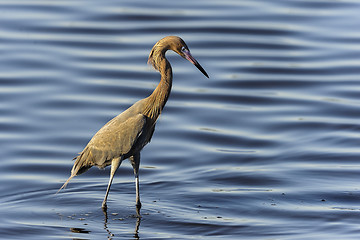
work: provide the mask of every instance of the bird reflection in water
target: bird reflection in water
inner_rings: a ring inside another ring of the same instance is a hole
[[[107,231],[108,235],[108,239],[111,240],[115,235],[109,230],[108,225],[108,216],[107,209],[103,209],[104,217],[104,229]],[[137,208],[137,213],[135,227],[134,234],[133,236],[135,240],[139,240],[140,239],[138,234],[139,232],[139,230],[141,219],[139,210]]]
[[[141,220],[140,214],[138,211],[136,216],[133,215],[128,218],[136,218],[136,219],[133,238],[136,240],[138,240],[140,239],[139,234],[139,229]],[[110,230],[108,226],[108,219],[109,221],[107,210],[104,210],[103,208],[104,220],[104,228],[106,231],[108,236],[107,239],[111,240],[111,239],[116,236]],[[69,229],[71,230],[70,231],[74,233],[85,234],[90,234],[91,232],[91,231],[84,228],[80,228],[74,227]],[[79,240],[83,238],[73,238]],[[117,219],[112,219],[115,220]]]
[[[159,84],[150,96],[137,102],[122,113],[105,124],[92,138],[82,152],[75,158],[75,162],[71,171],[71,175],[60,189],[65,188],[71,179],[76,176],[85,172],[90,168],[94,166],[101,168],[111,165],[110,178],[102,206],[105,212],[107,208],[107,199],[113,179],[115,173],[124,159],[129,159],[133,167],[135,177],[136,197],[136,204],[138,216],[140,211],[141,206],[139,190],[139,176],[140,152],[146,144],[150,142],[154,132],[156,123],[168,99],[172,85],[172,68],[165,56],[166,50],[172,50],[195,65],[207,78],[209,76],[206,72],[191,54],[189,49],[185,42],[179,37],[175,36],[169,36],[160,40],[155,44],[150,53],[148,62],[161,73],[161,79]]]

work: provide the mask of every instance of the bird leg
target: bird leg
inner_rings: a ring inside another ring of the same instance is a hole
[[[116,158],[112,160],[111,166],[110,177],[107,189],[104,200],[103,201],[102,206],[103,210],[106,210],[107,208],[107,204],[106,206],[107,199],[110,189],[115,173],[119,167],[121,163],[122,159],[123,158]]]
[[[130,161],[133,167],[135,177],[136,191],[136,204],[137,210],[140,210],[141,206],[140,198],[139,187],[139,173],[140,157],[140,153],[137,153],[130,157]]]

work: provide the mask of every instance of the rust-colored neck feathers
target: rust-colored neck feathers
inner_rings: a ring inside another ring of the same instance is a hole
[[[170,64],[165,57],[166,51],[170,49],[170,43],[169,43],[171,39],[164,38],[155,44],[149,56],[148,63],[152,65],[155,69],[159,71],[161,75],[161,79],[159,84],[150,96],[146,100],[146,105],[143,113],[148,117],[156,121],[165,105],[168,99],[171,90],[172,84],[172,69]]]

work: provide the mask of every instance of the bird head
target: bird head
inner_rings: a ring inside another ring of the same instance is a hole
[[[208,74],[206,72],[193,56],[192,56],[188,47],[184,41],[179,37],[174,37],[174,41],[173,42],[174,44],[171,49],[175,52],[179,54],[179,55],[187,60],[197,67],[207,78],[209,78]]]
[[[192,56],[188,47],[184,41],[179,37],[175,36],[167,36],[156,43],[151,52],[149,58],[149,63],[154,66],[155,69],[157,69],[157,62],[156,55],[160,53],[164,55],[167,50],[172,50],[178,54],[182,57],[189,61],[194,65],[208,78],[209,78],[208,74],[206,72],[193,56]]]

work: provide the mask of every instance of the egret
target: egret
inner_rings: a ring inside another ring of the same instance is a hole
[[[156,123],[168,99],[172,85],[172,68],[165,56],[166,50],[172,50],[195,65],[207,78],[209,77],[206,72],[191,54],[189,49],[185,42],[179,37],[175,36],[168,36],[158,41],[151,50],[148,61],[161,75],[161,81],[149,97],[140,100],[119,115],[115,117],[103,126],[92,138],[83,150],[78,156],[74,158],[75,162],[72,168],[70,177],[68,179],[59,190],[64,189],[72,178],[85,172],[90,168],[94,166],[101,168],[111,165],[110,176],[105,196],[101,207],[106,211],[107,205],[107,199],[114,176],[122,161],[128,158],[132,165],[135,177],[136,197],[136,205],[137,209],[141,208],[139,188],[139,176],[140,152],[146,144],[150,142],[154,132]]]

